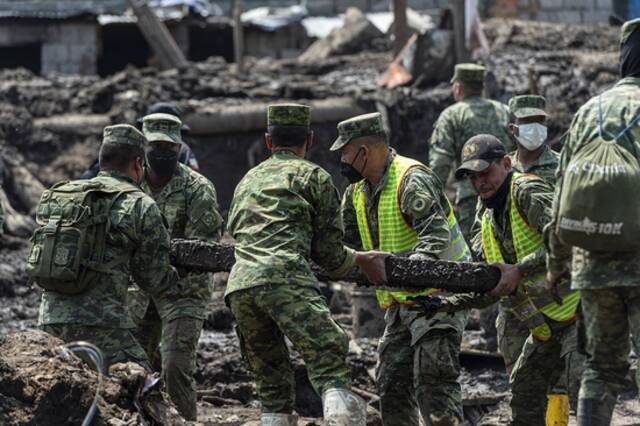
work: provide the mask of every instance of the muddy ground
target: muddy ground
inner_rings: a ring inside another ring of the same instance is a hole
[[[133,122],[151,102],[175,100],[187,114],[208,105],[237,105],[285,100],[304,101],[338,96],[355,99],[363,109],[384,111],[390,120],[392,145],[401,152],[425,161],[428,156],[427,140],[437,115],[453,101],[447,82],[430,87],[404,87],[391,90],[378,90],[376,80],[390,59],[390,53],[378,51],[335,57],[316,65],[302,65],[294,60],[248,60],[247,74],[236,76],[231,65],[216,57],[185,69],[161,72],[151,69],[129,69],[106,78],[55,75],[40,77],[24,70],[0,71],[0,154],[5,164],[2,187],[15,216],[5,227],[11,235],[0,240],[0,335],[35,327],[39,293],[25,284],[24,260],[31,215],[40,188],[62,179],[77,177],[97,154],[102,127],[108,123]],[[529,67],[537,77],[537,90],[549,100],[551,142],[556,143],[568,126],[574,112],[585,100],[612,84],[617,79],[617,57],[618,29],[605,26],[574,26],[494,20],[485,26],[493,51],[484,61],[489,71],[488,95],[506,102],[510,96],[529,92]],[[257,424],[259,410],[252,378],[241,358],[230,314],[221,300],[226,277],[218,274],[209,316],[199,345],[197,378],[201,422],[213,425]],[[507,377],[495,352],[495,338],[490,316],[473,314],[463,344],[461,381],[464,393],[466,418],[473,424],[500,425],[509,420]],[[227,209],[234,186],[248,168],[267,155],[260,142],[262,131],[191,138],[191,143],[200,160],[203,173],[216,184],[223,212]],[[357,389],[370,404],[370,424],[379,424],[373,376],[377,339],[356,338],[351,345],[349,359]],[[300,424],[319,424],[320,401],[311,389],[297,355],[298,413],[306,418]],[[337,158],[326,151],[335,136],[335,122],[315,126],[317,141],[310,158],[333,172],[339,187],[345,184],[337,174]],[[627,425],[640,422],[640,405],[635,398],[636,392],[631,386],[618,405],[614,424]],[[349,333],[353,330],[348,283],[345,290],[334,297],[329,287],[325,288],[335,316]]]

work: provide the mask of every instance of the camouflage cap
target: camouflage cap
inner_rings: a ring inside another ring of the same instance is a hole
[[[468,175],[469,172],[481,172],[488,168],[493,160],[501,158],[507,155],[504,145],[495,136],[487,134],[481,134],[472,137],[463,145],[461,156],[461,164],[455,172],[456,179],[461,179]]]
[[[624,44],[629,38],[634,31],[640,26],[640,17],[632,20],[626,21],[622,26],[621,30],[621,34],[620,45]]]
[[[283,126],[310,126],[310,107],[298,104],[275,104],[267,106],[267,125],[270,126],[278,125]]]
[[[382,116],[379,112],[376,112],[357,116],[341,122],[337,124],[338,137],[330,149],[332,151],[336,151],[342,148],[352,140],[362,137],[369,136],[386,136]]]
[[[455,81],[470,82],[484,82],[485,76],[485,67],[481,65],[472,63],[461,63],[455,65],[454,70],[454,74],[450,82],[452,85]]]
[[[118,144],[129,145],[144,148],[146,141],[145,136],[133,126],[126,124],[119,124],[105,127],[103,131],[103,137],[102,144]]]
[[[173,115],[161,113],[155,113],[143,117],[143,131],[144,135],[149,142],[162,141],[171,142],[177,144],[182,144],[181,131],[181,120]]]
[[[533,95],[522,95],[520,96],[515,96],[510,99],[508,103],[509,111],[517,118],[522,118],[534,116],[547,116],[547,113],[544,111],[546,106],[546,100],[543,96]]]

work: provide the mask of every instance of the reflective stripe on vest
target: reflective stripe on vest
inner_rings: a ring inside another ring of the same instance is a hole
[[[511,311],[531,330],[533,335],[541,340],[548,340],[551,336],[551,330],[544,320],[542,314],[555,321],[564,322],[574,318],[579,296],[579,290],[570,291],[569,282],[564,280],[558,288],[563,301],[561,305],[555,303],[544,287],[545,273],[540,273],[522,280],[519,286],[521,290],[514,296],[508,298]],[[516,252],[517,261],[521,262],[526,256],[534,252],[543,246],[543,236],[529,225],[518,209],[515,200],[514,193],[515,181],[524,174],[514,173],[512,178],[509,208],[509,216],[514,247]],[[482,245],[486,261],[490,263],[505,263],[503,256],[496,238],[491,218],[491,214],[487,209],[482,220]]]
[[[400,254],[407,253],[413,250],[418,241],[417,233],[406,221],[400,207],[399,191],[404,177],[409,169],[413,167],[425,167],[419,162],[412,159],[396,155],[390,165],[387,174],[387,180],[381,192],[378,205],[378,225],[379,245],[377,249],[388,252]],[[362,189],[363,181],[354,184],[353,203],[356,214],[359,232],[363,248],[368,251],[374,249],[366,208],[366,197]],[[451,239],[451,245],[440,255],[442,259],[458,261],[471,259],[470,251],[461,233],[452,209],[449,204],[448,221]],[[408,297],[427,295],[437,291],[433,289],[426,289],[414,292],[406,291],[391,291],[377,289],[376,294],[380,305],[384,310],[396,303],[406,304],[411,302],[407,300]]]

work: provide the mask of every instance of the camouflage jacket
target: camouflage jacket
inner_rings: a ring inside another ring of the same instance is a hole
[[[530,274],[544,272],[545,264],[546,249],[542,247],[518,262],[512,236],[508,205],[510,205],[512,195],[515,197],[516,206],[524,218],[538,233],[542,234],[545,227],[551,221],[553,188],[541,178],[530,175],[525,175],[518,178],[515,182],[513,193],[508,195],[504,208],[497,211],[493,209],[485,209],[483,214],[490,218],[505,264],[519,264]],[[487,295],[478,296],[474,294],[459,294],[448,299],[460,309],[467,308],[481,308],[489,305],[499,300],[499,298]],[[473,238],[472,249],[477,260],[485,261],[484,252],[482,247],[481,226],[474,226],[476,233]]]
[[[218,210],[216,191],[213,184],[206,178],[186,165],[179,163],[172,178],[160,192],[153,192],[145,179],[141,185],[142,190],[154,199],[167,222],[170,235],[172,239],[179,238],[194,239],[212,242],[219,239],[223,220]],[[177,285],[180,296],[172,302],[166,314],[169,321],[179,317],[190,317],[202,319],[206,319],[206,309],[213,291],[213,273],[191,273],[179,280]],[[135,304],[144,311],[148,299],[140,298]]]
[[[407,172],[401,183],[400,192],[400,209],[418,235],[418,242],[413,252],[437,258],[440,253],[448,248],[450,236],[447,218],[450,211],[450,207],[438,178],[426,167],[414,167]],[[385,171],[379,182],[373,187],[366,180],[360,189],[366,194],[366,207],[372,241],[376,248],[379,244],[378,213],[378,206],[380,195],[387,181],[387,171],[396,153],[391,149],[385,164]],[[341,209],[345,232],[345,242],[354,249],[362,250],[362,244],[358,228],[356,213],[353,203],[353,197],[354,185],[350,185],[343,196]]]
[[[176,291],[177,273],[169,264],[169,237],[162,215],[155,202],[141,191],[122,194],[113,205],[110,215],[111,227],[107,237],[105,252],[105,263],[122,256],[124,252],[130,255],[130,261],[117,266],[109,273],[102,273],[93,285],[86,291],[77,295],[65,295],[57,292],[43,291],[38,319],[39,325],[54,324],[73,324],[114,328],[133,328],[134,324],[128,316],[127,305],[127,288],[131,274],[145,292],[152,297],[160,313],[165,314],[170,307],[171,301],[177,297]],[[129,178],[116,172],[100,172],[95,179],[109,182],[109,177],[136,185]]]
[[[479,134],[492,134],[505,144],[508,152],[516,148],[508,134],[509,112],[507,106],[499,102],[477,96],[464,99],[445,109],[440,115],[436,122],[430,139],[429,166],[444,185],[447,181],[452,168],[457,167],[461,156],[461,151],[464,144],[469,138]],[[477,196],[468,181],[463,181],[457,184],[457,201]]]
[[[525,167],[521,164],[518,158],[518,150],[514,151],[509,154],[512,160],[512,166],[514,170],[523,173],[531,173],[539,176],[551,185],[555,185],[556,179],[556,171],[559,161],[559,154],[552,150],[546,145],[545,146],[543,152],[533,163]]]
[[[247,173],[236,188],[229,212],[228,229],[236,242],[235,251],[236,262],[230,274],[226,294],[257,286],[287,284],[306,286],[317,286],[317,281],[310,268],[310,259],[337,277],[348,271],[355,263],[355,252],[343,245],[342,224],[339,213],[339,196],[330,175],[319,166],[297,156],[291,152],[283,150],[273,153],[271,157]]]
[[[563,245],[554,234],[555,217],[548,229],[549,253],[547,264],[549,270],[559,272],[567,270],[571,260],[572,286],[578,289],[602,288],[624,286],[640,286],[640,252],[622,253],[597,253],[575,248]],[[618,134],[636,117],[640,114],[640,78],[628,77],[621,80],[612,88],[602,94],[602,108],[604,120],[604,130],[610,134]],[[577,151],[598,137],[597,117],[598,113],[598,98],[597,95],[580,108],[573,119],[560,155],[555,200],[559,200],[562,187],[563,174]],[[618,143],[628,149],[636,158],[640,159],[640,127],[636,125]],[[636,196],[636,194],[624,194],[628,196]]]

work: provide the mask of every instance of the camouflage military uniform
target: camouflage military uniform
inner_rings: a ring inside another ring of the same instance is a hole
[[[527,165],[526,167],[521,164],[518,158],[518,151],[514,151],[509,154],[512,160],[512,166],[514,170],[523,173],[530,173],[539,176],[548,183],[555,186],[556,178],[556,171],[559,161],[559,154],[551,149],[546,145],[541,155],[532,163]]]
[[[590,424],[607,424],[608,420],[603,418],[611,415],[618,394],[625,389],[628,369],[629,335],[640,336],[640,252],[592,252],[576,247],[572,248],[562,245],[553,232],[553,224],[549,228],[550,250],[548,258],[548,269],[553,272],[564,272],[571,260],[572,287],[581,290],[582,311],[586,333],[586,348],[587,358],[580,391],[581,406],[585,399],[602,408],[601,419]],[[616,135],[640,114],[640,78],[624,77],[612,88],[602,94],[603,128],[608,134]],[[559,178],[556,190],[556,201],[562,189],[564,172],[577,152],[599,136],[598,123],[598,97],[594,97],[579,109],[573,119],[561,153],[559,169]],[[640,159],[640,130],[636,125],[616,143],[626,148],[636,158]],[[640,24],[638,19],[623,25],[623,40],[631,34]],[[621,194],[621,196],[637,196],[634,194]]]
[[[543,342],[533,337],[528,329],[510,310],[507,298],[501,300],[500,312],[497,320],[498,344],[508,370],[511,374],[511,380],[513,397],[511,401],[514,425],[544,424],[547,395],[559,381],[568,390],[569,396],[575,407],[583,359],[576,351],[576,331],[575,322],[565,323],[557,322],[545,317],[546,322],[552,330],[551,339]],[[509,206],[512,195],[522,217],[541,234],[545,226],[551,221],[552,187],[541,179],[530,175],[520,175],[514,182],[513,193],[509,193],[505,206]],[[490,217],[505,264],[518,264],[529,274],[544,271],[546,250],[542,247],[518,262],[512,234],[509,209],[504,208],[499,210],[488,209],[483,213]],[[449,297],[453,310],[485,307],[501,299],[490,295],[463,294]],[[484,259],[483,247],[476,245],[482,238],[474,238],[474,250],[478,259]]]
[[[146,350],[149,357],[153,358],[161,336],[161,351],[162,375],[169,394],[183,416],[189,420],[196,420],[196,387],[195,378],[197,345],[213,289],[213,278],[211,273],[191,273],[179,279],[177,286],[180,295],[173,300],[161,320],[155,307],[145,294],[134,289],[130,290],[130,310],[138,325],[136,336]],[[217,241],[222,223],[222,219],[219,213],[215,188],[210,181],[184,164],[178,163],[175,172],[167,184],[158,192],[152,191],[147,177],[141,185],[142,190],[153,198],[166,220],[171,238],[183,238],[207,241]],[[159,113],[145,117],[143,128],[149,142],[166,139],[171,130],[157,130],[152,127],[163,118]],[[175,119],[174,137],[179,140],[180,122]],[[159,133],[154,139],[153,135],[154,131]]]
[[[463,420],[461,387],[457,381],[460,370],[458,358],[462,335],[466,322],[466,313],[460,312],[452,316],[441,314],[428,320],[418,315],[411,305],[394,303],[385,312],[386,327],[378,348],[379,361],[376,373],[377,386],[380,397],[382,420],[385,425],[418,425],[420,421],[420,412],[425,423],[429,425],[436,419]],[[418,240],[412,251],[412,255],[438,258],[450,245],[451,240],[448,219],[451,207],[442,190],[442,183],[425,165],[409,168],[402,179],[398,197],[400,208],[407,222],[418,235]],[[373,247],[380,247],[379,226],[379,206],[381,194],[389,178],[390,166],[397,154],[390,148],[381,180],[374,186],[364,179],[360,190],[365,194],[366,206],[366,215]],[[355,185],[350,185],[346,190],[342,202],[342,214],[345,231],[345,241],[355,249],[363,249],[354,202]],[[341,140],[336,143],[337,148],[362,134],[366,136],[368,132],[366,128],[373,120],[368,115],[353,118],[338,125]]]
[[[444,186],[447,181],[451,171],[459,162],[462,147],[467,140],[473,136],[480,134],[491,134],[495,136],[505,144],[509,151],[515,148],[507,132],[507,126],[509,122],[509,113],[506,105],[480,96],[471,96],[445,109],[439,116],[430,139],[429,164]],[[475,217],[475,210],[477,197],[468,181],[458,182],[455,205],[457,217],[465,238],[470,239],[470,230]],[[465,81],[470,80],[484,79],[484,67],[473,68],[453,78]],[[456,68],[464,68],[465,64],[458,64]]]
[[[97,345],[102,351],[108,364],[131,361],[138,362],[148,368],[147,356],[132,334],[134,325],[127,312],[127,288],[131,274],[139,284],[152,298],[162,315],[167,313],[172,299],[177,296],[175,286],[178,277],[176,272],[169,264],[169,235],[158,207],[152,199],[140,190],[123,194],[115,201],[110,212],[111,229],[107,236],[104,261],[108,262],[125,254],[130,255],[130,260],[116,266],[108,273],[102,272],[86,291],[73,296],[52,291],[44,291],[42,295],[38,323],[42,329],[65,340],[86,340]],[[131,126],[121,125],[106,128],[103,143],[124,143],[143,145],[144,137]],[[128,177],[116,171],[103,171],[93,180],[108,185],[125,182],[129,183],[137,189],[137,185]]]
[[[310,269],[310,259],[339,277],[355,264],[355,252],[342,245],[343,234],[339,211],[339,197],[330,175],[323,169],[282,147],[275,151],[270,158],[248,172],[236,188],[229,214],[228,230],[236,240],[235,253],[236,262],[230,274],[225,297],[233,312],[244,356],[255,376],[263,413],[292,413],[294,401],[294,377],[285,340],[285,335],[302,355],[313,387],[321,395],[329,388],[351,388],[350,371],[346,364],[349,337],[331,317],[325,300],[320,294],[317,280]],[[309,126],[309,109],[300,105],[269,106],[268,124]]]

